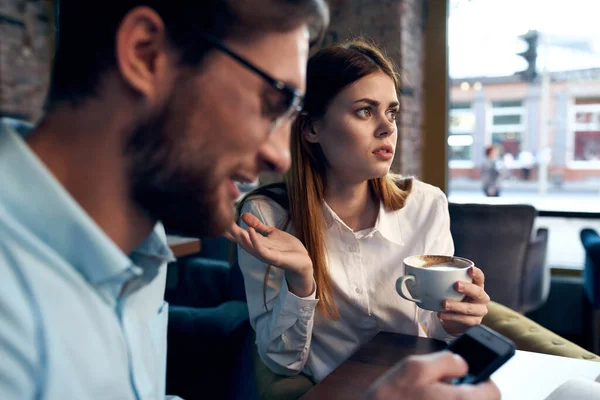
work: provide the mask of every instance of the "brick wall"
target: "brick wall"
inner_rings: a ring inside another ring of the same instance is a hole
[[[422,123],[421,106],[423,98],[422,71],[422,10],[423,0],[330,0],[331,12],[331,24],[325,39],[326,44],[362,36],[367,36],[383,47],[388,56],[393,59],[403,72],[406,83],[401,98],[401,114],[398,120],[399,130],[398,150],[393,165],[394,170],[402,173],[420,175]],[[19,116],[35,122],[41,115],[43,103],[47,90],[50,67],[50,31],[48,19],[50,0],[0,0],[0,115]]]
[[[423,0],[330,0],[331,14],[331,23],[325,39],[326,44],[362,36],[368,37],[383,48],[388,56],[393,59],[405,76],[405,86],[401,95],[401,114],[398,120],[399,131],[398,150],[392,167],[394,171],[409,175],[419,175],[421,170],[421,152],[423,84],[422,68],[423,60]]]
[[[50,51],[49,2],[42,0],[0,0],[0,116],[11,116],[25,119],[35,122],[42,114],[42,109],[48,86],[50,66]]]

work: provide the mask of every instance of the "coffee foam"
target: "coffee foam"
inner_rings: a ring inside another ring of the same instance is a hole
[[[424,255],[422,256],[412,256],[405,259],[406,264],[414,267],[431,269],[440,270],[439,267],[443,267],[443,270],[461,269],[473,264],[467,260],[459,257],[436,255]]]
[[[434,266],[445,264],[447,266],[452,265],[454,257],[446,256],[437,256],[434,255],[430,256],[417,256],[411,257],[407,260],[409,265],[420,268],[428,268]]]
[[[440,265],[435,265],[427,267],[427,269],[431,270],[442,271],[451,271],[463,268],[455,265],[447,264],[442,264]]]

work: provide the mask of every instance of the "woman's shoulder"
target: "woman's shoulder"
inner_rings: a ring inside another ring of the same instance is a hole
[[[422,204],[423,202],[428,203],[435,203],[440,202],[447,203],[447,197],[441,189],[437,187],[414,178],[413,177],[412,183],[412,187],[410,195],[414,197],[414,200],[418,200]]]
[[[251,213],[258,217],[264,223],[271,226],[277,226],[288,217],[287,202],[287,193],[284,188],[275,187],[267,190],[258,190],[247,195],[241,202],[240,214],[247,212]]]

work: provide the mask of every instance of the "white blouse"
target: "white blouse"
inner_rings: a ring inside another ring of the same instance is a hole
[[[408,256],[426,254],[453,255],[454,247],[451,235],[447,199],[440,189],[414,179],[412,190],[403,209],[396,211],[386,211],[382,204],[375,227],[355,233],[324,203],[323,210],[326,225],[325,236],[328,268],[331,275],[335,301],[341,316],[341,320],[330,320],[315,310],[318,302],[314,294],[302,299],[289,292],[283,270],[273,267],[269,271],[266,295],[267,309],[265,309],[263,291],[266,265],[238,246],[239,264],[244,276],[251,325],[256,332],[256,341],[260,357],[273,372],[285,375],[293,375],[303,372],[317,381],[321,380],[379,332],[384,331],[450,340],[452,336],[446,334],[435,312],[418,309],[415,304],[400,297],[395,290],[396,279],[404,274],[403,259]],[[288,213],[271,199],[259,195],[245,203],[242,212],[251,212],[267,225],[280,227]],[[294,234],[292,226],[287,231]]]

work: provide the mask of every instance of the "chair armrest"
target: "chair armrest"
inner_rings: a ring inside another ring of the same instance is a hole
[[[216,307],[230,299],[230,267],[227,262],[213,259],[191,256],[193,257],[183,258],[169,265],[165,295],[165,300],[172,305],[188,306],[197,308]]]
[[[585,250],[586,258],[583,272],[584,288],[585,294],[592,305],[595,309],[600,308],[600,279],[597,279],[600,275],[600,262],[600,236],[594,229],[586,228],[581,230],[580,234],[581,242]]]
[[[540,307],[548,298],[550,283],[550,274],[546,264],[546,258],[548,238],[548,229],[542,228],[537,230],[536,235],[530,243],[528,247],[523,273],[523,278],[521,288],[521,308],[518,312],[528,312]]]
[[[270,370],[267,366],[261,359],[258,353],[257,346],[252,342],[252,357],[255,374],[258,397],[261,400],[290,400],[299,399],[315,385],[310,378],[305,375],[301,374],[293,376],[285,376],[276,374]]]
[[[594,361],[600,362],[600,357],[569,341],[536,323],[530,319],[504,306],[491,301],[488,305],[488,314],[484,317],[483,324],[514,341],[518,349],[528,351],[540,353]]]

